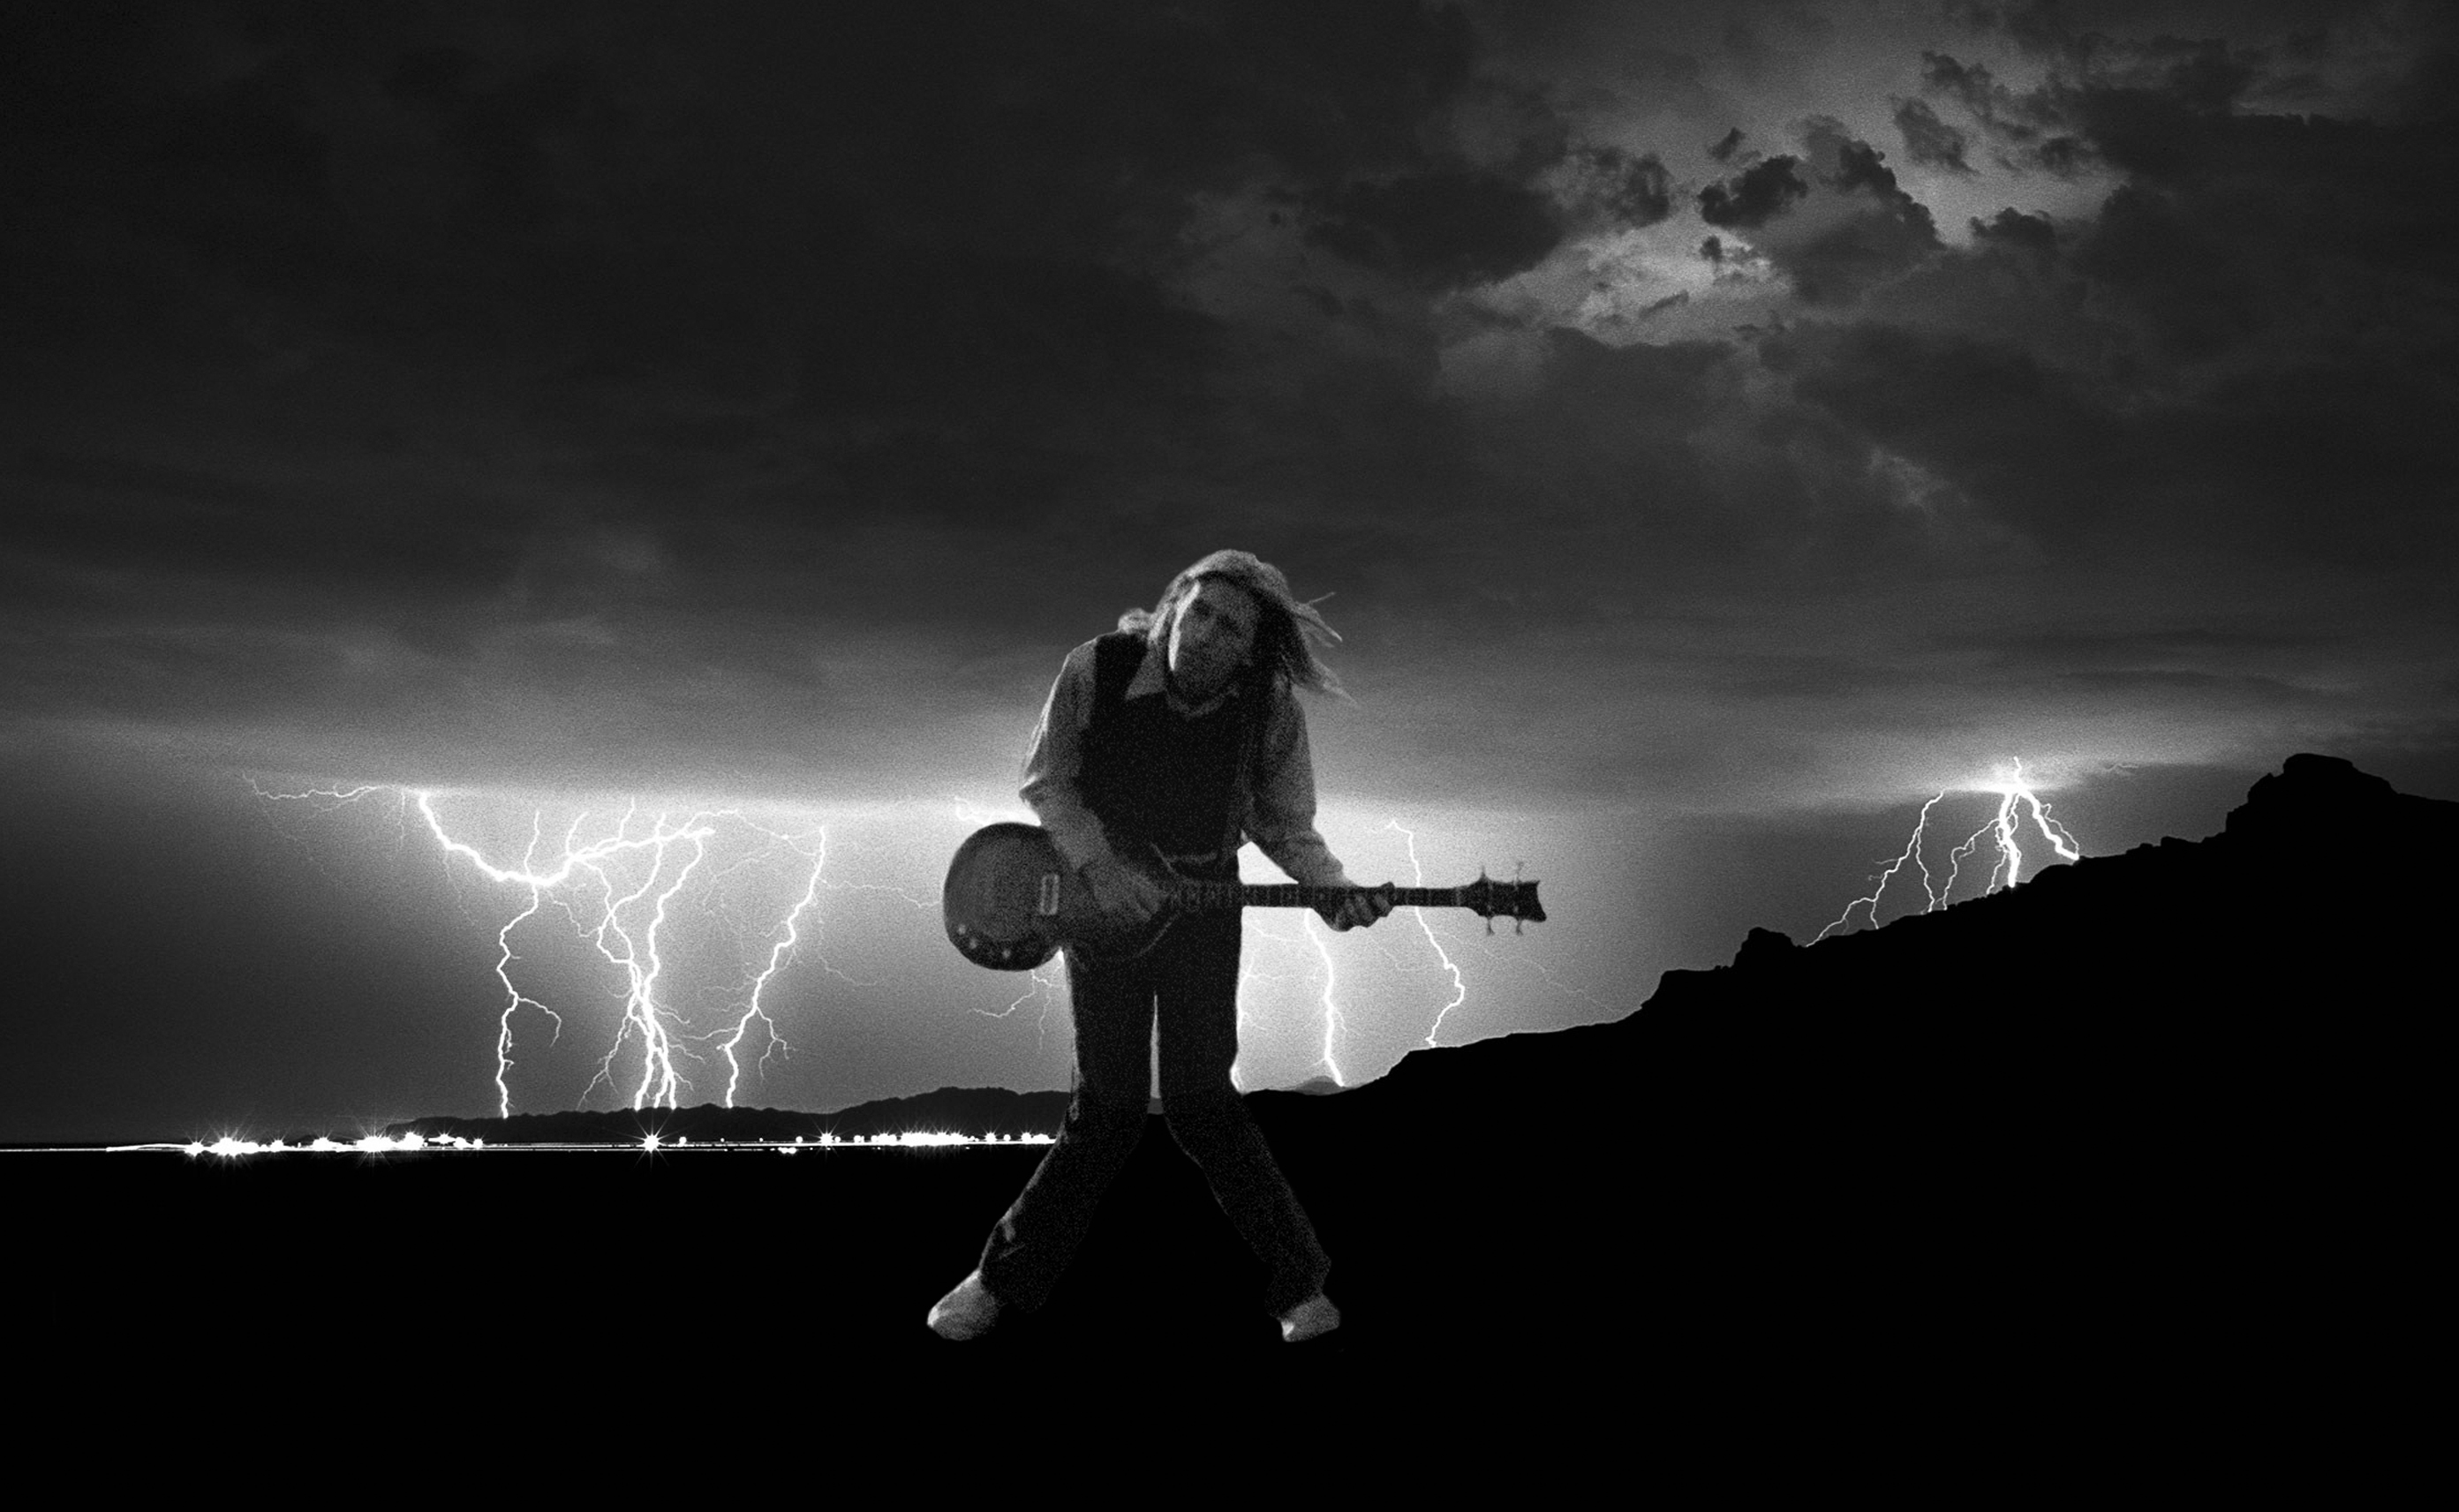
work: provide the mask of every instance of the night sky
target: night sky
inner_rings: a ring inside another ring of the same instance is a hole
[[[2089,855],[2215,830],[2253,779],[2299,749],[2342,754],[2411,792],[2459,799],[2456,36],[2442,8],[2412,4],[1021,4],[13,5],[0,10],[0,680],[13,991],[0,1141],[179,1138],[497,1110],[498,934],[533,898],[439,846],[410,788],[495,867],[704,816],[655,989],[686,1040],[684,1102],[723,1096],[709,1028],[730,1022],[818,865],[801,938],[763,998],[784,1040],[738,1101],[818,1109],[951,1084],[1066,1085],[1069,1041],[1060,988],[966,966],[939,937],[936,880],[966,831],[1021,810],[1017,767],[1060,660],[1206,551],[1241,546],[1278,563],[1346,638],[1328,657],[1356,701],[1309,703],[1329,839],[1362,879],[1449,884],[1526,865],[1553,917],[1518,937],[1434,913],[1336,939],[1290,914],[1251,913],[1246,1086],[1371,1080],[1414,1047],[1621,1016],[1670,968],[1721,964],[1753,924],[1815,935],[1900,852],[1925,798],[1961,840],[2016,763]],[[514,1111],[630,1102],[642,1061],[616,1040],[627,988],[568,891],[512,934]]]

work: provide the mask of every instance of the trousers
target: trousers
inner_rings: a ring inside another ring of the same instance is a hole
[[[1331,1266],[1314,1230],[1230,1077],[1237,1050],[1236,992],[1243,920],[1232,913],[1181,917],[1151,951],[1132,961],[1105,963],[1068,957],[1077,1064],[1076,1087],[1061,1133],[985,1242],[979,1265],[985,1287],[1003,1304],[1032,1310],[1044,1302],[1081,1243],[1103,1194],[1135,1151],[1145,1131],[1149,1100],[1149,1055],[1156,1020],[1162,1095],[1168,1132],[1203,1173],[1218,1205],[1269,1270],[1263,1305],[1277,1317],[1321,1291]]]

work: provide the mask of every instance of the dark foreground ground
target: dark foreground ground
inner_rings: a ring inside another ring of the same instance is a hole
[[[1253,1306],[1260,1274],[1158,1121],[1052,1305],[966,1347],[930,1336],[922,1314],[964,1271],[1040,1150],[336,1155],[228,1162],[166,1154],[0,1156],[30,1296],[68,1341],[44,1369],[177,1402],[251,1390],[329,1398],[503,1400],[609,1412],[644,1397],[746,1402],[914,1389],[1004,1402],[1166,1394],[1189,1381],[1446,1422],[1591,1413],[1629,1426],[1707,1419],[1782,1457],[1813,1424],[1867,1442],[1951,1444],[2048,1480],[2130,1443],[2245,1474],[2295,1459],[2344,1492],[2382,1473],[2427,1424],[2447,1273],[2447,875],[2459,807],[2401,797],[2343,765],[2297,758],[2212,837],[2061,867],[2011,892],[1804,949],[1756,932],[1731,968],[1669,975],[1644,1010],[1615,1023],[1413,1056],[1381,1082],[1336,1096],[1250,1099],[1335,1257],[1340,1332],[1293,1349]]]

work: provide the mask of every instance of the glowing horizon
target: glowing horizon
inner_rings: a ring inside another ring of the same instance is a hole
[[[1919,873],[1924,894],[1923,914],[1950,906],[1965,859],[1975,853],[1986,835],[1992,838],[1996,850],[1981,896],[2017,885],[2022,879],[2023,852],[2018,842],[2018,806],[2029,805],[2031,821],[2060,858],[2070,862],[2081,859],[2081,849],[2063,826],[2050,818],[2049,807],[2027,777],[2022,758],[2011,758],[1995,766],[1989,779],[1943,788],[1923,804],[1905,849],[1883,870],[1871,892],[1854,899],[1813,939],[1813,944],[1846,926],[1856,909],[1866,909],[1871,927],[1879,927],[1878,909],[1891,883],[1910,864]],[[1931,811],[1951,792],[1994,792],[2001,798],[1993,815],[1948,851],[1945,882],[1935,884],[1923,845]]]
[[[326,819],[356,810],[375,818],[400,856],[419,849],[435,857],[465,915],[493,940],[470,960],[491,977],[492,1103],[497,1116],[558,1106],[736,1104],[756,1082],[767,1099],[803,1080],[788,1062],[798,1056],[872,1055],[875,1037],[1031,1038],[1030,1060],[970,1084],[1062,1085],[1072,1059],[1062,969],[1056,961],[1021,982],[959,962],[941,934],[937,892],[947,858],[972,828],[1025,815],[1020,803],[998,805],[958,792],[890,802],[766,804],[609,793],[330,782],[274,788],[250,776],[247,788],[269,811],[299,804]],[[1517,979],[1526,987],[1491,1006],[1512,1017],[1472,1025],[1461,1040],[1535,1026],[1602,1018],[1620,1010],[1545,958],[1555,936],[1489,944],[1435,910],[1408,909],[1414,921],[1339,934],[1285,910],[1256,910],[1239,990],[1242,1053],[1232,1077],[1242,1089],[1371,1082],[1413,1047],[1440,1044],[1480,992]],[[1462,834],[1419,811],[1355,813],[1335,802],[1318,819],[1358,884],[1425,883],[1421,841]],[[1511,832],[1517,850],[1486,852],[1440,882],[1463,885],[1483,870],[1508,875],[1531,847],[1527,822],[1477,814],[1470,830]],[[914,998],[949,1004],[926,1026],[880,1017]],[[828,1099],[785,1093],[787,1102],[820,1104]]]

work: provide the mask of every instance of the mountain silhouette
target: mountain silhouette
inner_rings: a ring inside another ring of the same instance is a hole
[[[2415,1328],[2431,1248],[2420,1197],[2439,1189],[2440,1016],[2459,805],[2402,795],[2341,759],[2301,754],[2257,783],[2219,834],[2049,868],[2016,889],[1804,947],[1756,929],[1724,968],[1669,972],[1640,1011],[1613,1022],[1413,1053],[1382,1080],[1328,1100],[1268,1092],[1251,1100],[1335,1255],[1334,1295],[1381,1303],[1373,1326],[1459,1348],[1580,1353],[1609,1360],[1687,1345],[1696,1359],[1768,1348],[1831,1359],[1922,1360],[1944,1378],[1995,1372],[2009,1354],[2070,1368],[2096,1352],[2137,1369],[2276,1381],[2281,1369],[2349,1371],[2343,1347]],[[1490,1307],[1533,1304],[1518,1329],[1482,1323]]]

